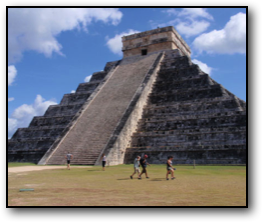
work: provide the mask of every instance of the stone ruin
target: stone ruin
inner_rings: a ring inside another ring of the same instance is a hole
[[[19,128],[8,142],[8,162],[32,162],[40,164],[65,164],[65,155],[69,152],[75,155],[71,164],[95,165],[99,164],[101,156],[104,152],[110,165],[132,163],[134,158],[138,155],[149,154],[149,162],[155,164],[165,163],[167,156],[174,155],[174,164],[191,164],[195,160],[195,164],[246,164],[246,103],[238,98],[212,79],[195,64],[191,62],[189,47],[173,27],[169,26],[135,34],[123,37],[123,60],[108,62],[103,71],[94,73],[90,82],[80,84],[75,93],[65,94],[59,105],[53,105],[49,107],[43,116],[35,116],[27,128]]]

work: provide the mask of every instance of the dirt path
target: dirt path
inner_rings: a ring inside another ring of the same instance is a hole
[[[55,169],[66,169],[66,166],[24,166],[20,167],[9,167],[8,169],[8,173],[16,173],[32,171],[46,170]],[[74,166],[72,167],[71,168],[71,169],[78,168],[89,168],[93,166]]]

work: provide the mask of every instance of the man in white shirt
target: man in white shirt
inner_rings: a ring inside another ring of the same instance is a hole
[[[104,172],[105,170],[106,160],[106,156],[104,153],[101,158],[102,160],[102,166]]]
[[[73,155],[68,152],[68,153],[65,157],[67,160],[67,169],[70,170],[70,162],[73,157]]]
[[[139,176],[140,172],[140,167],[139,169],[140,165],[140,158],[142,157],[138,156],[137,157],[136,159],[135,157],[134,164],[134,172],[130,177],[132,180],[133,178],[133,177],[137,172]]]

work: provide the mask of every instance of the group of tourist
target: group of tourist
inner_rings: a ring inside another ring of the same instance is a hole
[[[144,172],[146,176],[146,178],[150,178],[148,176],[147,170],[147,166],[150,165],[147,161],[148,155],[144,155],[144,157],[142,158],[139,156],[136,157],[134,161],[134,172],[130,177],[132,180],[133,178],[133,177],[137,172],[138,176],[138,180],[139,178],[141,181],[141,176]],[[173,156],[169,156],[166,163],[167,165],[166,181],[167,180],[169,180],[168,175],[171,174],[171,178],[172,180],[176,178],[174,176],[174,172],[175,168],[172,167],[172,164]],[[140,165],[142,168],[142,172],[140,172]]]
[[[138,179],[142,180],[141,179],[141,175],[145,173],[146,178],[149,178],[147,171],[147,166],[151,166],[150,165],[147,161],[148,157],[148,155],[144,155],[143,159],[139,156],[136,157],[134,161],[134,173],[129,177],[133,180],[133,176],[137,173],[138,175]],[[175,179],[174,174],[175,167],[174,169],[172,165],[173,156],[168,156],[167,162],[166,163],[167,167],[166,180],[169,180],[168,176],[171,174],[171,178],[172,180]],[[70,170],[70,162],[73,157],[73,155],[68,152],[68,153],[65,158],[67,159],[67,169]],[[102,167],[103,171],[105,171],[106,159],[106,157],[104,153],[101,158],[102,162]],[[142,172],[140,172],[140,165],[142,168]]]

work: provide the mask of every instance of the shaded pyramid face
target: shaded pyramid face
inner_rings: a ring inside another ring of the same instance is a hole
[[[246,103],[235,96],[213,80],[208,75],[201,71],[197,65],[193,64],[188,56],[180,56],[175,50],[165,51],[165,56],[162,62],[161,67],[143,112],[143,117],[139,120],[136,132],[132,136],[130,147],[126,149],[125,159],[125,163],[132,163],[134,158],[138,155],[142,156],[146,153],[149,157],[149,162],[158,164],[166,162],[167,156],[174,155],[174,162],[178,164],[192,164],[194,160],[198,164],[246,164]]]

